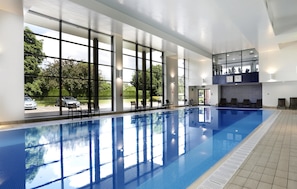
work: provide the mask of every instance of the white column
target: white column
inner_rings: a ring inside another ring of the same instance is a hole
[[[174,106],[178,105],[178,60],[174,57],[168,57],[167,55],[166,60],[166,79],[165,83],[166,89],[165,100],[168,99]]]
[[[20,120],[24,119],[24,45],[23,22],[23,5],[21,0],[0,0],[0,67],[0,122]]]
[[[122,42],[122,38],[119,36],[114,36],[114,48],[115,52],[114,57],[115,62],[114,69],[115,67],[114,74],[114,82],[115,80],[114,87],[114,99],[115,110],[116,112],[120,112],[123,111],[123,63]]]

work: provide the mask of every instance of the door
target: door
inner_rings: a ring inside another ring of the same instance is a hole
[[[198,89],[198,105],[204,105],[205,97],[204,93],[204,89]]]
[[[211,94],[210,89],[198,89],[198,104],[201,105],[210,105],[210,100]]]

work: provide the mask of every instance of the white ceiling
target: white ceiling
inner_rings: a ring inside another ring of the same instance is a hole
[[[275,50],[297,43],[297,0],[187,0],[88,0],[24,0],[25,22],[42,26],[47,26],[43,19],[42,23],[32,12],[44,14],[56,18],[109,34],[122,36],[124,39],[165,51],[169,54],[176,55],[180,58],[190,59],[194,61],[199,61],[209,58],[214,54],[253,48],[255,48],[260,52]]]

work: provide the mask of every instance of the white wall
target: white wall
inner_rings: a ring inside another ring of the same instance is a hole
[[[293,45],[288,47],[280,49],[279,51],[273,51],[262,53],[259,54],[259,62],[260,76],[259,78],[260,82],[267,82],[269,79],[269,75],[271,72],[274,76],[274,79],[278,81],[296,81],[297,79],[297,45]]]
[[[23,10],[22,1],[17,0],[5,1],[0,0],[0,23],[1,27],[0,32],[0,122],[18,120],[22,120],[24,117],[24,44],[23,21]]]
[[[264,107],[276,107],[277,105],[278,98],[286,98],[287,105],[289,105],[289,97],[297,97],[297,45],[292,45],[285,48],[280,49],[279,51],[274,51],[262,53],[259,54],[259,64],[260,72],[259,79],[262,84],[262,98]],[[273,82],[269,82],[269,73],[273,74],[275,81]]]
[[[208,60],[198,62],[190,61],[189,62],[189,67],[188,71],[189,77],[188,75],[189,81],[189,100],[192,99],[194,100],[194,103],[198,103],[198,94],[197,90],[200,89],[210,89],[211,93],[210,105],[214,105],[214,106],[218,104],[219,94],[219,86],[217,85],[212,85],[212,63],[210,59]],[[203,80],[204,78],[204,82],[203,84]]]
[[[189,86],[200,86],[202,85],[203,77],[206,85],[212,85],[212,64],[211,60],[202,61],[198,62],[192,61],[190,59],[189,64],[189,70],[188,68],[189,76]]]
[[[278,102],[278,98],[286,98],[286,104],[287,108],[289,105],[289,101],[290,97],[297,97],[297,81],[288,81],[286,82],[270,82],[262,83],[262,96],[263,106],[266,107],[276,107]]]

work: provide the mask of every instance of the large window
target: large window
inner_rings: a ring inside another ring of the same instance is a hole
[[[257,72],[259,71],[258,60],[258,52],[254,49],[249,49],[247,50],[231,52],[220,54],[213,55],[213,75],[226,75],[237,74],[246,73]]]
[[[123,87],[124,109],[135,108],[141,108],[154,107],[161,106],[163,99],[163,59],[162,52],[146,47],[136,44],[130,42],[124,41],[123,44]]]
[[[24,65],[25,69],[25,94],[34,98],[37,102],[39,111],[53,112],[51,114],[63,114],[63,110],[67,111],[67,103],[62,102],[61,97],[68,96],[74,97],[80,103],[79,105],[86,108],[92,105],[99,107],[101,111],[112,111],[112,82],[113,84],[112,75],[113,68],[112,53],[112,37],[104,34],[81,27],[77,25],[46,17],[40,16],[39,20],[45,20],[39,23],[45,23],[53,29],[29,24],[25,24],[25,53],[24,51],[25,61]]]
[[[221,84],[240,83],[244,83],[259,82],[259,71],[258,56],[258,52],[254,49],[249,49],[247,50],[231,52],[220,54],[213,55],[212,59],[213,65],[213,84]]]

